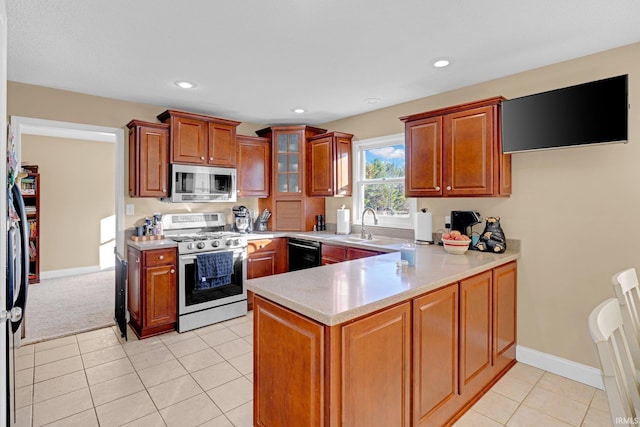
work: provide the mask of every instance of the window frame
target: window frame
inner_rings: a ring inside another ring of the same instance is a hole
[[[353,205],[352,220],[354,224],[362,225],[361,220],[364,207],[364,184],[380,182],[397,183],[401,183],[405,186],[405,177],[368,180],[364,178],[365,162],[364,155],[364,151],[377,148],[400,145],[405,146],[405,137],[404,133],[400,133],[379,137],[371,138],[364,140],[354,141],[352,149],[353,165],[353,189],[352,193]],[[417,203],[416,198],[406,197],[409,207],[409,215],[406,217],[396,217],[378,216],[378,226],[407,229],[414,229],[414,214],[417,209]],[[365,220],[366,225],[372,224],[373,220]]]

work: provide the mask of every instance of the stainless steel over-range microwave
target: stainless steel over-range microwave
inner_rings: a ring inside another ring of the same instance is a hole
[[[171,176],[170,191],[171,195],[167,200],[171,202],[236,202],[236,182],[237,172],[236,168],[230,168],[175,164],[171,164]]]

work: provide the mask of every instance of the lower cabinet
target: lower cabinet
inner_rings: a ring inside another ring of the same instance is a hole
[[[268,239],[252,240],[248,241],[247,275],[247,279],[251,279],[287,272],[288,268],[287,263],[287,243],[286,238],[276,238],[272,239]],[[250,290],[248,293],[248,310],[253,310],[253,294]]]
[[[255,425],[266,427],[296,425],[333,427],[342,426],[437,426],[450,425],[497,381],[515,362],[516,328],[516,261],[451,284],[391,307],[339,325],[326,326],[260,297],[255,296],[254,329],[254,391]]]
[[[337,245],[325,244],[323,243],[321,247],[321,261],[322,265],[337,263],[349,260],[364,258],[381,254],[382,252],[375,251]]]
[[[128,246],[128,308],[130,315],[130,324],[136,335],[140,338],[144,338],[166,332],[174,329],[177,315],[176,290],[176,250],[172,248],[140,251]]]

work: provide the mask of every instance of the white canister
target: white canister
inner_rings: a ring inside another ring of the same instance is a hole
[[[415,240],[418,242],[433,242],[432,227],[432,216],[431,212],[417,212],[415,215],[415,225],[414,229],[415,233]]]
[[[336,234],[342,234],[346,235],[350,233],[350,210],[342,208],[337,210],[337,221]]]

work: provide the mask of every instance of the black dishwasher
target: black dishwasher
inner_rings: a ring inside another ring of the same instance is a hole
[[[289,271],[293,271],[320,266],[321,264],[321,243],[316,241],[293,238],[288,238],[288,259]]]

